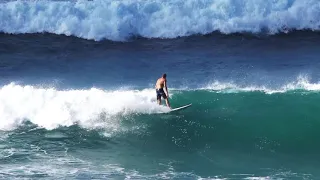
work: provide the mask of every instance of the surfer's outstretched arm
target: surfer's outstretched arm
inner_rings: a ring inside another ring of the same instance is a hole
[[[166,95],[165,101],[167,106],[171,109],[170,103],[169,100],[169,95],[167,87],[167,82],[165,79],[164,83]]]

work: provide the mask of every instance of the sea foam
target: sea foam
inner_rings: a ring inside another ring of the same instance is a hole
[[[17,34],[24,33],[40,33],[47,32],[55,34],[71,35],[86,39],[99,40],[106,39],[116,41],[123,41],[134,36],[139,36],[147,38],[173,38],[198,34],[206,34],[218,31],[226,34],[240,32],[258,33],[265,32],[269,34],[273,34],[290,30],[319,30],[320,24],[320,1],[316,0],[203,0],[94,0],[90,1],[86,0],[72,1],[41,1],[12,1],[0,3],[0,32]]]
[[[157,105],[155,98],[155,90],[147,89],[139,91],[135,90],[117,91],[107,91],[95,88],[84,90],[57,90],[53,88],[42,88],[30,86],[23,86],[12,83],[0,88],[0,130],[11,130],[16,128],[27,120],[36,125],[50,130],[62,126],[69,126],[77,124],[85,128],[106,128],[111,131],[119,129],[119,120],[118,116],[125,116],[135,114],[150,114],[169,111],[169,108]]]

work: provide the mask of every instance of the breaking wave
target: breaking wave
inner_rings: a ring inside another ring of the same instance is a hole
[[[311,30],[318,31],[320,24],[319,13],[320,15],[320,2],[316,0],[281,0],[277,1],[265,0],[235,0],[231,1],[219,0],[188,0],[184,1],[180,0],[164,0],[145,1],[139,0],[135,1],[123,0],[97,0],[89,1],[85,0],[73,1],[42,1],[12,1],[0,3],[0,32],[16,34],[33,33],[41,33],[45,32],[70,36],[76,36],[82,38],[96,40],[101,40],[106,39],[116,41],[124,41],[131,37],[138,36],[149,38],[174,38],[199,34],[205,35],[217,31],[225,34],[241,32],[275,34],[281,32],[287,32],[291,30]]]

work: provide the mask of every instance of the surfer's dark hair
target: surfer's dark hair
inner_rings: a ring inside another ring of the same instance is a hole
[[[167,76],[165,72],[162,76],[163,78],[167,78],[165,77]]]

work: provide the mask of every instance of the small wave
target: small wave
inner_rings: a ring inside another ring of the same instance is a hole
[[[97,40],[106,39],[116,41],[123,41],[134,36],[139,36],[147,38],[174,38],[199,34],[205,35],[217,31],[225,34],[242,32],[275,34],[281,32],[287,32],[291,30],[313,30],[318,31],[320,26],[320,2],[316,0],[307,0],[303,1],[297,0],[280,0],[276,1],[266,0],[237,0],[231,1],[191,0],[174,0],[166,1],[160,0],[148,1],[136,0],[138,1],[120,0],[97,0],[89,1],[85,0],[73,1],[19,1],[0,2],[0,32],[16,34],[49,32],[50,33],[76,36],[81,38]]]
[[[306,76],[298,76],[296,80],[292,82],[283,85],[277,88],[267,87],[269,86],[264,85],[260,86],[254,85],[238,85],[237,83],[231,82],[224,82],[216,81],[198,89],[205,90],[211,90],[224,93],[248,92],[252,92],[256,91],[263,92],[267,94],[280,93],[284,93],[290,91],[300,90],[307,91],[320,91],[320,82],[318,83],[311,83],[308,77]]]

